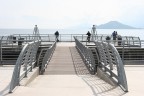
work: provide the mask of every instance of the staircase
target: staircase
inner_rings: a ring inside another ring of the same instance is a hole
[[[54,53],[45,71],[44,75],[40,75],[32,82],[29,85],[25,86],[19,86],[13,93],[8,95],[9,96],[53,96],[120,96],[125,93],[118,87],[114,86],[113,86],[107,83],[95,75],[90,75],[84,63],[76,49],[75,46],[70,45],[68,46],[58,46],[62,44],[60,43],[61,44],[58,43]]]

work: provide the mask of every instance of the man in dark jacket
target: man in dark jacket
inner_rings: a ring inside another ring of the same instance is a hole
[[[87,38],[88,42],[90,42],[91,33],[88,31],[86,35],[88,35]]]
[[[55,33],[55,35],[58,43],[59,39],[58,41],[59,33],[57,30]]]

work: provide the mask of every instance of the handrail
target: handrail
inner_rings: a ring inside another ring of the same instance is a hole
[[[97,38],[98,41],[109,41],[110,42],[115,44],[116,45],[114,46],[118,46],[122,45],[130,47],[136,46],[139,47],[143,46],[141,45],[141,41],[139,37],[125,36],[121,36],[121,40],[112,40],[111,36],[110,39],[111,40],[106,40],[106,37],[108,36],[104,35],[106,36],[102,35],[98,35]],[[79,42],[80,41],[86,42],[87,45],[87,36],[85,35],[82,36],[75,36],[78,40],[79,38]],[[118,43],[116,42],[124,42],[119,45],[114,43]],[[95,36],[95,38],[96,38],[96,37]],[[92,42],[92,41],[91,40],[91,42]]]
[[[33,67],[35,66],[36,58],[37,51],[39,46],[41,42],[39,41],[33,41],[35,42],[31,42],[25,45],[22,50],[16,62],[16,65],[15,65],[11,81],[10,86],[9,92],[11,93],[14,88],[19,85],[20,81],[25,77],[27,77],[27,75],[31,70],[32,72]],[[20,68],[23,67],[23,69]]]
[[[128,91],[127,81],[124,68],[123,63],[119,54],[117,50],[112,44],[104,42],[98,41],[96,41],[94,42],[98,51],[99,57],[99,69],[100,67],[102,71],[111,77],[114,81],[118,83],[121,88],[126,92]],[[116,79],[113,79],[114,78]]]
[[[40,66],[39,64],[40,68],[40,74],[43,74],[52,56],[55,49],[57,40],[56,40],[50,48],[48,48],[43,58],[42,63]],[[40,58],[39,57],[39,59],[40,59]]]
[[[99,63],[98,64],[98,68],[99,68],[119,85],[122,89],[123,90],[126,92],[128,91],[127,81],[124,68],[123,63],[119,54],[117,50],[116,49],[112,44],[100,41],[94,41],[96,50],[97,50],[96,53],[97,58]],[[87,69],[88,67],[90,71],[90,67],[92,70],[96,70],[96,62],[92,62],[88,60],[91,59],[93,61],[94,57],[92,57],[91,52],[88,48],[81,43],[76,37],[74,37],[78,51],[79,51],[83,58],[86,63]]]
[[[60,41],[76,41],[70,37],[72,37],[76,36],[80,41],[87,41],[87,35],[85,34],[60,34],[59,37]],[[54,40],[55,42],[55,35],[53,34],[40,34],[41,39],[43,40],[45,38],[48,40],[53,42]],[[13,34],[13,36],[19,38],[19,37],[24,38],[28,37],[29,35],[29,40],[32,40],[35,36],[32,34]],[[95,37],[93,37],[98,39],[96,40],[103,40],[101,41],[106,40],[106,37],[109,36],[110,36],[110,37],[112,41],[112,38],[110,34],[99,34]],[[130,36],[120,36],[123,38],[121,39],[127,41],[126,44],[127,44],[131,43],[128,41],[133,38],[133,37],[137,39],[138,41],[139,39],[138,38],[140,37]]]
[[[1,40],[1,48],[0,52],[1,51],[0,55],[1,59],[1,64],[14,64],[14,63],[16,60],[21,49],[22,49],[23,45],[29,42],[32,42],[33,40],[33,34],[15,34],[13,35],[7,36],[3,36],[3,38]],[[137,48],[141,48],[143,47],[144,49],[144,43],[143,43],[144,41],[140,40],[140,38],[138,37],[126,36],[122,36],[122,40],[115,40],[117,41],[112,40],[112,39],[108,41],[114,44],[115,41],[115,45],[117,47],[124,47],[135,48],[133,47]],[[75,40],[72,38],[71,37],[75,36],[78,40],[84,42],[82,43],[87,45],[92,44],[87,42],[87,36],[84,34],[60,34],[59,38],[60,42],[62,41],[66,42],[68,41],[72,42]],[[46,44],[47,42],[52,43],[55,41],[55,35],[53,34],[40,34],[41,38],[41,40],[42,44]],[[99,34],[97,39],[101,41],[107,41],[105,40],[107,35],[105,34],[101,34],[101,35]],[[13,48],[10,51],[10,56],[9,56],[6,54],[5,53],[9,51],[10,48]],[[13,51],[17,51],[16,54],[12,53]],[[120,42],[123,42],[121,43],[120,44],[119,46],[119,41]],[[2,50],[4,49],[9,49],[7,50]],[[129,39],[129,38],[133,38],[134,39]],[[130,43],[133,42],[135,43]],[[4,48],[7,47],[9,48]],[[6,58],[9,57],[11,58]],[[14,37],[16,38],[13,38]],[[23,39],[20,39],[21,38]],[[131,45],[132,44],[134,45]],[[9,63],[10,62],[12,63]]]
[[[74,37],[76,45],[76,46],[78,50],[81,54],[83,59],[84,60],[89,71],[93,76],[96,72],[96,64],[94,58],[90,49],[85,46],[75,37]]]

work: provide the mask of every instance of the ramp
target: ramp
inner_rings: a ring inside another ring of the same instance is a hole
[[[8,95],[9,96],[26,96],[24,95],[33,96],[120,96],[124,94],[124,93],[119,87],[113,86],[107,83],[95,75],[90,75],[85,65],[73,43],[72,44],[68,43],[64,44],[58,43],[52,58],[44,74],[45,75],[40,75],[32,82],[27,86],[19,86],[13,93]]]
[[[75,74],[75,70],[74,68],[72,56],[71,52],[70,47],[61,47],[57,46],[53,55],[50,62],[49,63],[49,64],[44,74],[47,75],[61,75],[59,74],[63,75],[70,74]]]

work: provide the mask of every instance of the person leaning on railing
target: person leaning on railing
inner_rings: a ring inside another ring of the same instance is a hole
[[[109,43],[111,39],[110,36],[106,36],[106,42]]]
[[[88,31],[86,35],[87,35],[87,39],[89,43],[90,41],[91,33]]]
[[[55,34],[57,42],[59,41],[58,36],[59,38],[59,32],[57,31],[56,30]]]

